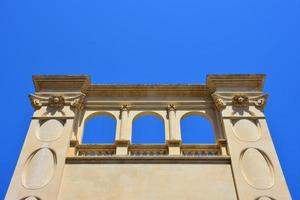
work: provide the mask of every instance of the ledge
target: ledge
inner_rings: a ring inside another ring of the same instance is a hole
[[[196,163],[213,164],[230,164],[230,157],[228,156],[210,156],[204,157],[174,156],[97,156],[77,156],[75,157],[67,157],[66,159],[66,163],[69,164],[89,164],[87,163],[96,164],[110,164],[117,163],[115,164],[136,163],[151,164],[155,163],[162,164],[178,164],[180,163],[185,164],[183,163],[190,164]]]

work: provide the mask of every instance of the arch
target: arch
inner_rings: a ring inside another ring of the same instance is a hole
[[[189,112],[182,116],[180,123],[181,131],[182,143],[189,144],[214,144],[216,143],[215,138],[214,128],[211,120],[205,113],[201,112]]]
[[[116,118],[114,114],[108,111],[97,111],[90,113],[85,117],[84,122],[85,123],[89,120],[94,117],[101,116],[107,116],[111,117],[116,120]]]
[[[162,116],[158,113],[154,112],[141,112],[134,117],[132,127],[132,140],[131,140],[133,144],[164,144],[165,142],[165,135],[164,120]]]
[[[116,130],[116,124],[117,124],[115,116],[110,113],[106,112],[95,112],[97,113],[93,113],[86,117],[84,127],[82,142],[84,144],[113,144],[115,140]]]

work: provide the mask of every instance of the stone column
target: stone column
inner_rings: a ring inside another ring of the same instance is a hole
[[[213,97],[221,119],[225,136],[227,140],[228,149],[231,159],[231,165],[238,199],[247,200],[264,200],[283,199],[287,200],[291,199],[273,144],[267,125],[263,109],[266,103],[267,95],[262,94],[262,92],[244,91],[235,92],[237,91],[225,92],[218,91],[213,94]]]
[[[121,121],[120,126],[119,138],[116,141],[116,154],[119,155],[127,155],[128,153],[128,146],[130,142],[127,136],[128,135],[127,131],[128,117],[129,109],[128,105],[122,105],[121,109],[120,110],[120,117]]]
[[[169,105],[167,108],[169,123],[169,139],[167,142],[169,150],[169,155],[180,155],[181,153],[180,151],[181,137],[177,128],[178,127],[176,123],[176,109],[175,105]]]
[[[74,121],[77,111],[81,106],[83,94],[80,93],[66,96],[63,94],[58,94],[49,94],[30,95],[32,105],[36,110],[33,115],[27,135],[17,164],[5,199],[8,200],[31,199],[51,199],[55,200],[58,196],[65,163],[65,159],[67,155],[74,126]]]

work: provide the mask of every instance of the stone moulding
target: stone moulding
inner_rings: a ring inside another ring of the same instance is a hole
[[[89,156],[79,157],[73,156],[75,157],[67,157],[66,159],[66,163],[71,164],[92,163],[111,163],[109,164],[116,163],[120,164],[125,163],[142,163],[146,164],[157,163],[175,163],[173,164],[180,163],[187,164],[192,163],[223,164],[230,164],[230,156],[226,156],[204,157],[195,157],[173,156],[160,157],[138,156],[130,156],[126,157],[122,156],[103,156],[105,157]]]

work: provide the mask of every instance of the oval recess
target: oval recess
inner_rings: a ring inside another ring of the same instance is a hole
[[[33,196],[29,196],[22,199],[23,200],[39,200],[41,199]]]
[[[236,137],[243,141],[251,142],[253,141],[257,141],[261,136],[260,129],[258,125],[258,124],[251,120],[247,119],[240,119],[234,122],[233,123],[233,131]]]
[[[54,152],[48,148],[42,148],[35,151],[30,155],[25,164],[25,167],[22,173],[22,182],[23,186],[29,189],[36,189],[41,188],[48,184],[53,176],[56,166],[57,159],[56,158],[55,152]]]
[[[41,124],[37,131],[37,137],[39,140],[48,142],[51,141],[58,139],[62,134],[63,132],[63,125],[61,121],[55,119],[51,119],[46,121]]]
[[[274,199],[267,196],[260,196],[262,197],[258,197],[257,200],[274,200]]]
[[[258,189],[267,189],[273,186],[274,184],[274,173],[273,168],[271,162],[265,153],[255,148],[249,148],[245,150],[241,153],[240,160],[240,169],[243,175],[243,176],[248,184]]]

